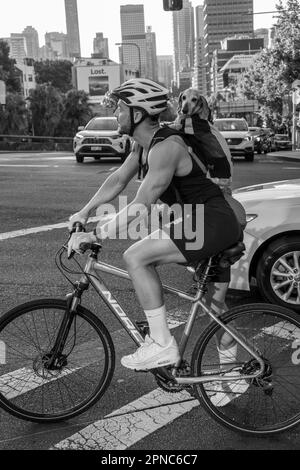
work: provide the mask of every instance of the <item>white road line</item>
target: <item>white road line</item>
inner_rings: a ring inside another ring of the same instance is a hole
[[[68,222],[65,222],[61,223],[43,226],[17,230],[12,232],[0,233],[0,241],[29,235],[52,230],[64,228],[68,226]],[[89,223],[92,222],[96,222],[100,220],[99,217],[94,217],[89,219]],[[102,221],[111,219],[113,217],[108,215],[106,216],[101,218]]]
[[[24,165],[18,164],[0,164],[0,167],[19,167],[26,168],[41,167],[45,168],[54,167],[51,165],[47,165],[29,164],[22,164]]]
[[[298,167],[284,167],[281,169],[286,170],[299,170],[300,169],[299,165]]]
[[[295,330],[295,326],[291,329],[292,325],[290,325],[286,322],[280,322],[276,324],[269,327],[264,328],[263,331],[268,334],[279,338],[292,340],[295,339],[300,339],[300,329]],[[264,333],[262,333],[257,336],[260,336]]]
[[[10,400],[24,394],[34,390],[42,386],[60,379],[69,375],[100,360],[101,358],[100,352],[104,350],[99,351],[98,343],[94,341],[90,341],[80,345],[76,357],[76,367],[71,367],[56,375],[49,373],[49,377],[45,378],[37,375],[32,369],[33,368],[25,367],[12,371],[0,376],[0,391],[6,398]],[[130,339],[125,330],[121,329],[112,333],[113,342],[121,349],[127,348],[130,343]],[[180,320],[180,312],[176,309],[168,313],[168,324],[170,329],[176,328],[184,323],[184,321]],[[96,356],[95,353],[96,349],[98,350]]]
[[[96,422],[57,444],[51,450],[65,450],[69,449],[88,450],[123,450],[127,448],[183,415],[199,405],[198,400],[193,400],[182,403],[175,402],[192,399],[186,391],[174,394],[168,394],[160,389],[156,389],[112,413],[108,415],[103,419]],[[122,416],[114,417],[115,414],[128,413]],[[159,408],[150,409],[146,409],[155,406]]]

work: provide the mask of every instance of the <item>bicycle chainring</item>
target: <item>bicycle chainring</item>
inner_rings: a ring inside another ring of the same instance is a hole
[[[174,378],[171,373],[172,369],[172,365],[168,367],[165,367],[163,373],[161,373],[161,368],[156,369],[153,371],[155,378],[156,382],[160,388],[166,392],[171,393],[178,393],[184,390],[188,390],[190,392],[193,388],[189,385],[180,385],[175,382]],[[177,370],[177,377],[185,377],[190,376],[191,372],[190,366],[187,361],[183,360],[180,366]],[[166,376],[166,370],[168,373]]]

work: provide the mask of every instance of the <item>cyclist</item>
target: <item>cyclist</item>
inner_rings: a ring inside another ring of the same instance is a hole
[[[178,346],[170,333],[167,323],[166,311],[160,279],[156,270],[157,266],[168,263],[186,264],[205,259],[235,244],[240,238],[241,228],[232,210],[226,201],[219,187],[207,178],[189,154],[187,147],[180,136],[174,135],[167,138],[159,137],[162,130],[159,123],[159,115],[167,108],[168,90],[152,81],[140,78],[129,80],[113,91],[113,95],[119,100],[115,114],[118,120],[120,133],[132,136],[135,142],[131,154],[120,168],[107,179],[94,196],[81,211],[71,217],[69,227],[78,221],[86,224],[90,213],[103,204],[112,200],[121,193],[139,169],[139,146],[144,149],[144,160],[147,167],[147,173],[133,201],[108,222],[89,233],[74,233],[70,240],[68,250],[70,254],[72,250],[79,252],[81,243],[89,243],[113,237],[117,228],[119,233],[125,230],[136,217],[130,215],[130,208],[134,205],[140,209],[140,213],[147,216],[158,199],[170,206],[177,202],[177,194],[181,198],[183,210],[188,204],[192,209],[190,216],[192,227],[197,227],[197,222],[201,219],[201,228],[204,233],[203,241],[197,232],[193,238],[185,236],[189,218],[184,216],[180,222],[176,220],[169,225],[169,229],[165,226],[132,245],[124,254],[124,260],[140,303],[149,322],[150,334],[136,352],[121,359],[122,366],[137,370],[146,370],[175,363],[179,358]],[[214,300],[216,307],[215,312],[223,311],[223,300],[216,289]],[[228,348],[233,338],[223,335],[220,347],[224,349]],[[200,217],[204,214],[204,222]],[[176,236],[180,231],[181,237]]]

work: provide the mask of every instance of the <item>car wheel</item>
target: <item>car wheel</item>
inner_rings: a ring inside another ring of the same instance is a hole
[[[127,140],[125,147],[124,153],[122,154],[121,159],[122,164],[125,161],[129,154],[131,149],[130,150],[131,145],[129,140]]]
[[[251,153],[246,155],[245,156],[246,161],[253,162],[254,160],[254,152]]]
[[[271,243],[264,252],[258,264],[256,274],[257,284],[260,292],[266,301],[281,305],[292,309],[300,313],[300,236],[283,236],[283,237]]]
[[[84,161],[84,156],[83,156],[80,154],[75,154],[76,159],[77,163],[83,163]]]

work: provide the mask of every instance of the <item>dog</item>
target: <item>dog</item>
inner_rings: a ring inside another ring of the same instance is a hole
[[[212,123],[212,114],[210,108],[206,99],[197,89],[189,88],[180,93],[178,100],[178,106],[177,110],[178,116],[176,117],[190,117],[194,115],[198,115],[200,119],[206,120]]]

